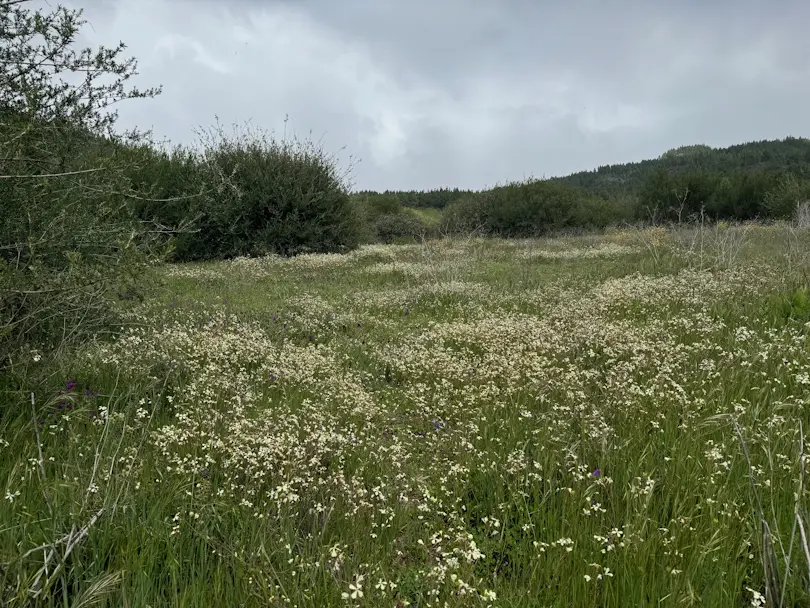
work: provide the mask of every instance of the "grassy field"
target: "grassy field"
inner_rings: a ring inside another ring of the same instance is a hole
[[[60,375],[33,396],[29,410],[0,429],[0,588],[7,606],[23,606],[36,596],[46,605],[173,606],[764,606],[767,594],[775,605],[809,606],[804,431],[810,424],[810,306],[806,292],[810,235],[781,226],[720,226],[709,229],[616,231],[600,236],[527,241],[445,240],[410,246],[367,246],[347,255],[311,255],[159,268],[165,284],[127,313],[131,323],[117,342],[93,344],[61,363]]]

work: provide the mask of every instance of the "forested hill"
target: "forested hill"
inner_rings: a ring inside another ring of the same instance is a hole
[[[638,193],[650,177],[660,169],[672,173],[721,173],[736,174],[743,171],[778,172],[789,172],[805,178],[810,177],[810,139],[789,137],[781,140],[765,140],[734,145],[726,148],[714,148],[703,145],[684,146],[667,151],[658,158],[629,163],[601,166],[597,169],[579,172],[552,180],[583,188],[602,194]]]
[[[739,180],[743,174],[759,173],[772,176],[788,172],[803,180],[810,179],[810,139],[804,138],[788,137],[781,140],[765,140],[734,145],[726,148],[714,148],[704,145],[690,145],[669,150],[656,159],[602,166],[596,169],[577,172],[566,176],[550,178],[550,181],[578,187],[604,197],[611,198],[618,195],[638,196],[661,172],[674,176],[687,174],[718,177],[727,176]],[[429,207],[441,209],[473,192],[456,188],[445,188],[428,191],[387,191],[383,193],[365,191],[354,193],[360,197],[365,198],[383,195],[396,198],[402,205],[412,207]],[[538,167],[538,172],[542,174],[542,167]]]

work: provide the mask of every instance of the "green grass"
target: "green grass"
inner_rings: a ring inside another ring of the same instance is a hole
[[[369,246],[349,255],[307,256],[164,267],[164,286],[127,315],[131,325],[117,341],[92,343],[63,361],[30,363],[31,390],[21,385],[15,416],[4,414],[0,428],[0,585],[4,605],[213,606],[753,606],[767,592],[779,606],[809,606],[808,567],[799,521],[808,528],[802,433],[810,422],[810,348],[806,288],[810,235],[779,226],[720,227],[709,229],[618,231],[595,237],[517,241],[470,239],[404,246]]]
[[[442,213],[440,209],[424,207],[417,208],[409,207],[403,207],[404,211],[413,215],[422,221],[427,227],[436,227],[440,224]]]

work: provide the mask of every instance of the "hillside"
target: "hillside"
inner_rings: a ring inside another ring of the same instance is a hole
[[[671,149],[655,159],[605,166],[560,177],[511,183],[480,192],[445,189],[420,192],[355,193],[355,198],[368,206],[431,208],[443,210],[442,229],[467,231],[472,225],[501,236],[531,236],[562,229],[590,229],[628,221],[679,222],[700,217],[710,220],[786,219],[793,216],[799,204],[810,199],[810,139],[789,137],[781,140],[767,140],[745,143],[723,148],[693,145]]]
[[[789,172],[801,179],[810,179],[810,139],[804,138],[789,137],[779,140],[765,140],[734,145],[726,148],[714,148],[704,145],[683,146],[669,150],[657,158],[619,164],[601,166],[596,169],[577,172],[566,176],[549,178],[548,181],[557,182],[583,189],[606,198],[622,195],[638,196],[657,173],[678,174],[725,175],[738,177],[742,174],[774,175]],[[472,195],[473,191],[454,188],[443,188],[426,191],[387,191],[380,193],[369,191],[356,192],[356,196],[371,197],[380,194],[396,197],[402,205],[412,207],[426,207],[442,209],[457,200]],[[538,167],[538,172],[542,172],[542,167]]]
[[[582,171],[566,176],[551,179],[570,185],[588,189],[598,193],[616,193],[635,194],[639,192],[647,180],[661,169],[671,173],[716,173],[763,172],[773,173],[787,171],[803,177],[810,176],[810,139],[789,137],[781,140],[765,140],[734,145],[726,148],[714,148],[703,145],[684,146],[667,151],[658,158],[620,164],[601,166],[597,169]]]

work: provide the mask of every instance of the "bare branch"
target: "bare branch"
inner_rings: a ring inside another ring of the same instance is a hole
[[[41,174],[17,175],[0,175],[0,179],[29,179],[48,178],[68,176],[72,175],[92,173],[105,170],[105,168],[97,168],[65,172],[61,173]]]

